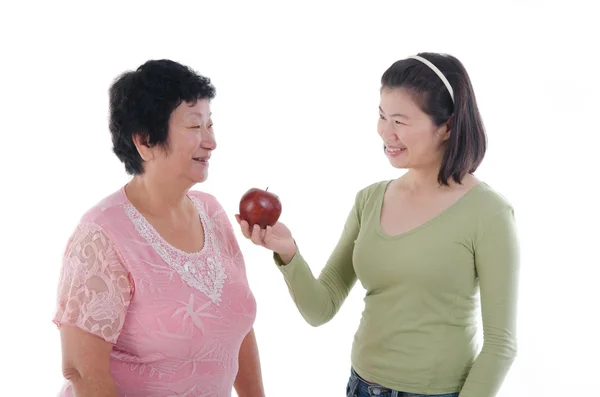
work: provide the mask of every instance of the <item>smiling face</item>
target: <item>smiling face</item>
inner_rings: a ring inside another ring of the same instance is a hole
[[[445,148],[444,142],[451,136],[446,124],[439,127],[432,122],[431,117],[422,111],[409,92],[401,88],[383,88],[381,92],[379,111],[378,132],[384,142],[386,155],[394,168],[412,168],[416,169],[439,168],[442,160]]]
[[[216,145],[211,117],[210,104],[207,99],[201,99],[193,103],[182,102],[172,113],[169,120],[167,144],[165,148],[157,146],[149,147],[145,145],[136,137],[135,142],[139,152],[144,160],[144,173],[158,176],[162,179],[179,180],[190,185],[206,181],[208,174],[209,158]]]

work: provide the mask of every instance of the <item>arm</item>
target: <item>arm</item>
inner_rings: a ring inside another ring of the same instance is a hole
[[[512,208],[507,208],[495,216],[489,223],[487,228],[476,243],[475,250],[475,264],[479,279],[484,337],[483,347],[473,365],[461,391],[460,397],[494,397],[500,388],[516,356],[517,349],[516,330],[516,321],[519,265],[519,250]]]
[[[76,397],[119,397],[110,373],[110,355],[120,333],[131,297],[132,287],[128,275],[113,245],[101,229],[93,225],[80,225],[73,235],[64,256],[59,286],[58,309],[53,321],[60,327],[63,375],[72,385]]]
[[[238,362],[239,360],[239,369],[234,384],[235,391],[239,397],[264,397],[264,392],[259,355],[254,329],[252,329],[246,336],[243,341],[240,348]]]
[[[77,327],[65,325],[60,328],[63,359],[63,375],[72,385],[75,397],[118,397],[117,390],[111,376],[109,365],[112,348],[111,344]]]
[[[347,218],[342,235],[319,276],[316,279],[299,251],[282,253],[275,253],[274,258],[284,277],[291,295],[302,316],[311,326],[319,326],[331,320],[339,310],[357,280],[352,259],[355,241],[360,229],[361,191],[356,196],[355,203]]]

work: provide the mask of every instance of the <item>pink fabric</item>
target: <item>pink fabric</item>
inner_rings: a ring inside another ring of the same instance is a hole
[[[229,397],[238,368],[238,355],[241,342],[252,327],[256,316],[256,304],[246,278],[244,261],[227,216],[215,198],[207,193],[189,192],[188,196],[195,205],[205,231],[205,246],[200,252],[188,254],[168,244],[130,203],[122,189],[104,200],[85,214],[69,241],[65,252],[59,285],[58,308],[54,321],[58,326],[65,324],[73,325],[100,337],[114,345],[111,357],[111,372],[121,397]],[[59,396],[68,397],[74,395],[68,382]]]

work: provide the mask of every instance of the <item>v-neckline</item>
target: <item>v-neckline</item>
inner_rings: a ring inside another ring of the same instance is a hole
[[[428,227],[449,214],[463,202],[475,191],[485,186],[485,182],[480,181],[469,189],[459,198],[455,202],[436,215],[415,227],[403,233],[391,235],[385,232],[381,226],[382,218],[382,213],[384,198],[389,186],[395,180],[391,180],[383,185],[383,191],[378,200],[376,210],[377,217],[376,222],[376,230],[379,236],[389,240],[400,239],[418,232]]]

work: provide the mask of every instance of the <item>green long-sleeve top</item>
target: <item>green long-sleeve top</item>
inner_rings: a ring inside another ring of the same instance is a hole
[[[453,205],[438,216],[409,232],[395,236],[387,235],[380,226],[380,217],[384,194],[389,180],[367,186],[358,193],[338,243],[319,276],[315,278],[299,250],[289,264],[284,265],[278,255],[273,256],[284,277],[296,306],[309,325],[320,326],[333,318],[358,279],[366,290],[364,311],[354,339],[351,358],[354,369],[363,378],[394,390],[423,394],[439,394],[460,392],[460,397],[492,397],[496,395],[516,355],[516,307],[518,283],[519,253],[513,210],[508,202],[485,183],[478,184]],[[476,339],[477,317],[481,313],[485,341],[479,353]]]

